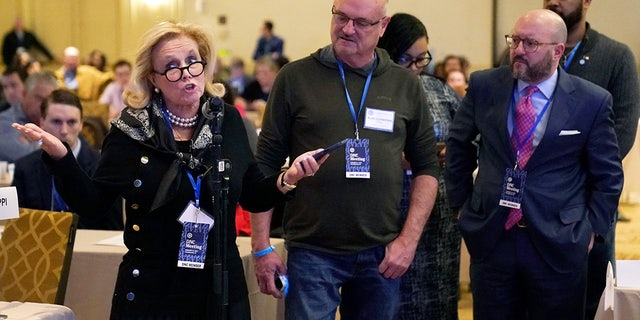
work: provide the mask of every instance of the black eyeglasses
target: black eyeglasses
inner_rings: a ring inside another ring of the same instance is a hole
[[[344,26],[350,22],[348,21],[353,21],[353,27],[359,30],[364,30],[376,25],[380,23],[386,16],[383,17],[376,21],[371,22],[363,18],[352,18],[348,16],[342,12],[335,10],[335,7],[332,7],[331,12],[333,16],[335,23],[339,26]]]
[[[396,63],[406,68],[411,68],[412,65],[415,64],[417,68],[423,68],[427,66],[431,61],[432,57],[429,51],[427,51],[427,55],[423,57],[418,57],[414,59],[413,58],[413,57],[407,55],[403,55],[399,57]]]
[[[541,45],[556,45],[560,43],[542,43],[537,41],[533,39],[521,39],[520,37],[511,35],[505,35],[505,39],[507,46],[511,49],[517,49],[518,45],[522,42],[524,51],[530,53],[537,51],[538,47]]]
[[[158,72],[154,70],[155,73],[165,76],[167,80],[171,82],[175,82],[179,81],[182,77],[185,70],[192,76],[196,77],[200,75],[204,72],[204,68],[206,65],[206,61],[194,61],[184,67],[172,67],[167,69],[163,72]]]

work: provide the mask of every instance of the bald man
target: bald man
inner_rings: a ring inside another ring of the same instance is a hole
[[[587,277],[587,259],[595,238],[605,236],[610,228],[623,184],[623,175],[614,128],[611,95],[605,90],[585,80],[566,73],[559,65],[565,50],[567,30],[562,18],[551,10],[537,9],[526,13],[518,19],[511,33],[505,37],[510,50],[511,65],[472,73],[466,97],[451,126],[447,143],[446,178],[451,207],[460,208],[460,228],[470,253],[474,319],[583,319]],[[479,133],[482,138],[477,159],[473,141]],[[479,170],[474,184],[472,174],[477,166]]]
[[[58,80],[60,87],[72,91],[83,101],[97,101],[101,92],[100,91],[105,82],[109,81],[112,76],[111,72],[104,73],[94,67],[87,65],[80,65],[79,50],[74,47],[68,47],[64,49],[63,65],[55,71],[55,75]]]

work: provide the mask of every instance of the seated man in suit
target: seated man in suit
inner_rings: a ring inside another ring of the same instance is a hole
[[[601,241],[611,228],[623,183],[623,174],[613,122],[612,97],[607,91],[558,67],[564,53],[567,30],[562,18],[550,10],[539,9],[528,12],[518,19],[511,34],[505,36],[511,58],[511,65],[472,73],[466,95],[450,128],[446,156],[446,181],[451,207],[460,209],[460,228],[471,257],[471,276],[474,319],[583,319],[587,279],[587,260],[594,241]],[[479,133],[481,137],[478,153],[473,143]],[[479,170],[474,183],[472,174],[476,166]]]
[[[18,69],[14,67],[7,67],[0,77],[0,85],[2,89],[4,100],[0,104],[0,112],[7,110],[13,106],[20,108],[25,94],[25,89],[24,82],[27,76]]]
[[[24,84],[24,96],[20,104],[13,105],[8,109],[0,113],[0,161],[7,161],[12,164],[18,159],[38,149],[38,145],[32,142],[23,135],[11,127],[11,123],[16,123],[25,124],[29,122],[39,124],[41,119],[40,107],[43,101],[53,90],[57,89],[57,82],[54,76],[47,72],[38,72],[28,76]]]
[[[59,89],[53,91],[50,96],[45,99],[41,107],[42,118],[40,122],[41,127],[69,145],[80,166],[86,171],[91,174],[97,164],[99,157],[99,152],[92,147],[80,135],[82,128],[82,106],[77,96],[66,90]],[[14,177],[12,184],[17,188],[19,207],[57,211],[75,211],[70,208],[56,191],[53,182],[53,177],[48,173],[42,160],[42,150],[37,150],[16,161]],[[92,229],[123,230],[122,202],[117,200],[107,215],[98,219],[90,219],[83,216],[79,221],[79,228]]]

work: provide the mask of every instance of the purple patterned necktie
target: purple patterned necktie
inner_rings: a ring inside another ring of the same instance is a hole
[[[514,127],[511,138],[512,145],[517,155],[518,168],[521,169],[525,167],[533,151],[533,133],[528,137],[527,141],[523,141],[534,126],[536,119],[536,112],[531,98],[534,93],[540,90],[535,86],[529,86],[524,89],[524,96],[517,102],[516,109],[514,116]],[[505,229],[510,230],[522,217],[522,210],[512,208],[509,213],[507,220],[505,224]],[[520,149],[518,153],[518,146]]]

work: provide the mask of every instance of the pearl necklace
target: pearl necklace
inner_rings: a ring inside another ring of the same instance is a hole
[[[198,114],[190,118],[183,118],[175,115],[170,111],[166,108],[169,118],[170,122],[174,125],[188,128],[193,127],[197,124]]]

